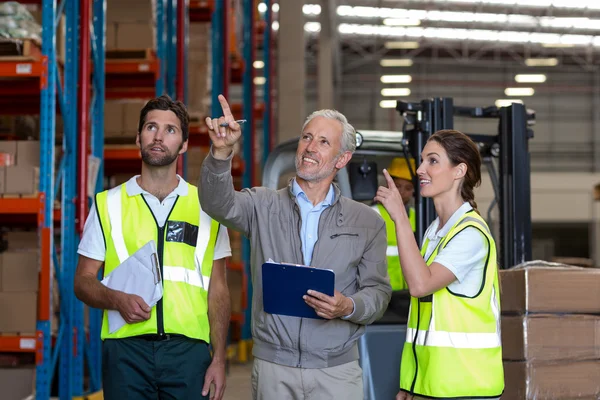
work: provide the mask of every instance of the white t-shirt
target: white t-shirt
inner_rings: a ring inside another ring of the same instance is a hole
[[[155,217],[160,227],[164,226],[167,218],[173,206],[177,196],[188,196],[188,186],[184,179],[178,176],[179,182],[178,186],[161,202],[155,196],[144,190],[138,185],[137,180],[138,174],[126,182],[126,191],[129,196],[133,196],[142,194]],[[78,249],[78,254],[99,261],[104,261],[106,251],[102,229],[95,206],[93,206],[86,221],[80,243]],[[224,226],[220,226],[215,246],[214,255],[213,259],[217,260],[231,256],[231,249],[227,230]]]
[[[452,238],[443,249],[439,251],[434,260],[448,269],[454,274],[457,280],[448,286],[452,292],[472,297],[480,291],[483,280],[483,275],[489,247],[486,237],[477,229],[473,227],[467,227]],[[473,207],[466,201],[451,217],[442,228],[438,230],[439,224],[439,217],[429,226],[425,233],[423,243],[429,238],[429,241],[424,259],[427,261],[441,240],[461,217]]]

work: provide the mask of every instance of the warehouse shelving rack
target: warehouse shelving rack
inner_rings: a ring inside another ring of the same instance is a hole
[[[241,83],[243,104],[250,107],[244,107],[238,103],[231,104],[233,116],[240,116],[247,121],[243,126],[242,157],[242,187],[250,187],[259,184],[256,178],[256,164],[265,162],[273,142],[272,116],[273,70],[272,6],[272,0],[265,0],[267,11],[263,22],[257,19],[258,0],[242,0],[241,4],[243,12],[242,55],[241,63],[237,67],[242,71],[233,73],[229,51],[232,34],[229,19],[232,14],[228,1],[215,0],[211,24],[212,62],[211,115],[223,115],[217,96],[221,94],[228,98],[230,84]],[[251,339],[251,303],[252,293],[250,263],[250,253],[249,242],[243,237],[242,242],[242,263],[229,266],[233,269],[243,269],[246,301],[243,316],[233,315],[231,319],[242,322],[241,342],[238,351],[240,361],[245,361],[249,348],[248,344]],[[265,66],[264,71],[265,82],[263,102],[257,103],[256,90],[254,82],[255,72],[252,64],[256,58],[256,49],[259,44],[257,39],[263,34],[262,48]],[[263,119],[263,147],[261,160],[256,155],[256,121]],[[237,77],[241,73],[241,82],[238,82]]]

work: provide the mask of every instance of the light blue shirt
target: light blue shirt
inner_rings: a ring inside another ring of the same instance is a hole
[[[301,214],[301,229],[300,234],[302,245],[303,261],[305,265],[311,265],[312,257],[315,244],[318,239],[318,229],[320,217],[323,211],[333,203],[334,195],[333,185],[330,185],[330,188],[324,200],[314,206],[294,178],[292,188],[292,192],[296,198]]]
[[[330,185],[330,188],[324,200],[314,206],[294,178],[292,186],[292,191],[297,201],[301,215],[301,229],[300,233],[304,263],[306,265],[311,265],[312,258],[314,247],[318,239],[318,229],[320,217],[323,211],[328,207],[332,205],[334,198],[334,192],[333,185]],[[354,314],[355,306],[354,300],[351,298],[354,307],[351,314],[341,317],[345,319],[349,318]]]

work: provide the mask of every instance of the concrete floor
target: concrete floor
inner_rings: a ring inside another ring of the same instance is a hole
[[[246,364],[231,364],[227,378],[224,400],[249,400],[252,398],[251,391],[251,381],[250,381],[252,369],[252,360]]]

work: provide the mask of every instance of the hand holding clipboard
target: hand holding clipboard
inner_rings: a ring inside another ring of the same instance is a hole
[[[263,306],[266,313],[318,319],[332,319],[351,314],[353,310],[353,302],[334,289],[335,275],[332,270],[323,269],[291,264],[268,262],[262,265],[263,295]]]

